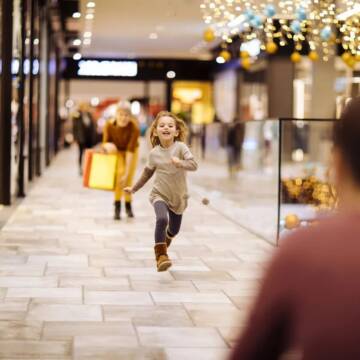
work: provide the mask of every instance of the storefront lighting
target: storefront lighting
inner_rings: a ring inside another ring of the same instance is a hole
[[[88,2],[86,6],[88,7],[86,8],[94,8],[96,6],[95,2],[90,1],[92,2]]]
[[[141,110],[141,106],[139,101],[133,101],[131,104],[131,113],[135,116],[141,115],[140,114]]]
[[[133,77],[137,76],[138,70],[138,66],[137,62],[133,61],[128,61],[102,60],[104,61],[96,60],[81,60],[78,65],[79,67],[77,74],[79,76],[86,76],[121,77]]]
[[[99,105],[100,101],[101,100],[97,97],[92,97],[90,101],[91,106],[95,107]]]
[[[219,56],[216,58],[216,62],[219,64],[221,64],[225,63],[225,59],[221,56]]]
[[[90,14],[90,13],[85,16],[85,17],[87,20],[91,20],[94,19],[94,14]]]
[[[72,99],[68,99],[65,104],[65,105],[68,109],[72,108],[75,104],[73,100]]]
[[[76,46],[80,46],[82,42],[81,43],[81,39],[77,39],[73,40],[73,45]]]
[[[168,77],[166,78],[173,79],[177,76],[176,75],[175,71],[168,71],[166,75]]]
[[[73,56],[73,59],[76,60],[80,60],[82,57],[83,56],[79,53],[75,53]]]
[[[89,31],[88,31],[84,33],[84,38],[91,38],[92,37],[92,33]]]
[[[35,44],[33,45],[38,45],[39,43],[39,39],[37,38],[35,38],[33,43]]]
[[[77,19],[81,17],[81,13],[79,12],[74,12],[72,16],[73,18]]]
[[[154,40],[158,39],[158,34],[156,33],[150,33],[149,38],[149,39]]]

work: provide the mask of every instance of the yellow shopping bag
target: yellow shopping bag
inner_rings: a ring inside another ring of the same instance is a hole
[[[93,153],[92,155],[91,164],[88,181],[88,187],[90,188],[104,190],[114,190],[115,186],[117,168],[117,164],[118,158],[116,154]]]

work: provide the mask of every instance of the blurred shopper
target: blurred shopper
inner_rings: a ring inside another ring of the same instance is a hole
[[[241,160],[241,155],[242,147],[244,139],[245,131],[245,125],[236,119],[235,119],[233,123],[228,130],[227,137],[228,166],[229,170],[230,177],[234,176],[240,168]]]
[[[78,160],[80,176],[82,173],[82,161],[84,150],[91,148],[95,145],[96,131],[95,125],[91,114],[89,110],[89,105],[86,103],[80,103],[77,111],[72,115],[73,125],[73,132],[74,138],[78,145],[79,149],[79,155]]]
[[[283,241],[267,272],[262,287],[243,334],[231,357],[232,360],[278,359],[289,349],[295,349],[296,359],[319,360],[360,359],[359,335],[360,331],[360,287],[359,283],[360,273],[360,155],[360,98],[355,98],[348,104],[335,128],[334,136],[335,144],[333,155],[333,174],[339,197],[339,209],[338,213],[314,226],[301,229]]]
[[[154,207],[156,216],[155,241],[155,255],[158,271],[166,271],[171,265],[171,261],[168,256],[167,249],[170,245],[172,240],[178,233],[180,229],[182,219],[182,215],[187,206],[188,192],[187,193],[186,171],[196,171],[197,165],[192,154],[187,146],[184,142],[187,135],[187,128],[184,122],[173,114],[169,112],[164,111],[159,113],[150,128],[150,137],[153,148],[149,155],[148,162],[139,180],[133,187],[129,187],[124,190],[130,193],[134,193],[143,187],[148,180],[155,174],[155,181],[150,196],[150,200]]]
[[[131,194],[127,193],[123,194],[123,189],[132,185],[133,180],[137,165],[139,149],[139,139],[140,131],[137,121],[132,115],[130,111],[130,106],[124,103],[120,103],[117,108],[115,118],[109,120],[106,124],[103,131],[103,144],[111,143],[115,145],[118,156],[118,167],[115,190],[115,203],[114,220],[121,220],[121,200],[124,194],[125,202],[125,210],[128,217],[133,219],[134,215],[132,208],[132,199]],[[108,149],[107,145],[103,145],[104,149]]]

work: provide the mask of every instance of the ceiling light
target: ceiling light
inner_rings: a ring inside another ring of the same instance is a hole
[[[88,31],[84,33],[84,38],[91,38],[92,37],[92,33],[89,31]]]
[[[88,7],[86,8],[94,8],[96,4],[94,4],[96,3],[91,1],[89,2],[88,2],[86,6]]]
[[[77,39],[73,40],[73,45],[76,46],[80,46],[82,42],[81,41],[80,39]]]
[[[79,12],[74,12],[72,16],[72,17],[77,19],[81,17],[81,13]]]
[[[225,59],[221,56],[219,56],[216,58],[216,62],[219,64],[221,64],[225,63]]]
[[[158,34],[156,33],[150,33],[149,38],[149,39],[154,40],[158,39]]]
[[[83,56],[79,53],[75,53],[73,56],[73,59],[76,60],[80,60],[82,57]]]
[[[84,38],[83,44],[86,45],[90,45],[91,43],[91,39],[90,38],[86,38],[85,40]]]
[[[172,79],[176,77],[176,73],[173,71],[168,71],[166,75],[168,77],[166,78]]]
[[[86,14],[85,18],[88,20],[90,20],[94,19],[94,14]]]
[[[35,38],[33,43],[35,44],[33,45],[38,45],[39,43],[39,39],[37,38]]]
[[[353,8],[342,13],[337,16],[337,19],[343,21],[347,20],[348,18],[357,14],[358,13],[360,13],[360,4],[355,4]]]

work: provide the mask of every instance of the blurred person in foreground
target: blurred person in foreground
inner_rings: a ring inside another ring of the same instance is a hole
[[[140,130],[137,121],[130,112],[130,105],[126,102],[120,102],[116,110],[115,117],[109,120],[105,125],[103,132],[103,149],[108,153],[116,152],[118,155],[118,167],[114,194],[115,198],[114,209],[114,220],[121,220],[121,200],[124,194],[125,204],[125,210],[128,217],[133,218],[134,216],[132,208],[132,198],[131,194],[123,192],[124,187],[128,187],[132,185],[133,180],[137,165],[139,149],[139,142]]]
[[[85,150],[91,148],[95,145],[96,139],[96,129],[94,121],[92,116],[89,110],[89,105],[84,102],[80,103],[77,111],[72,114],[73,128],[73,134],[74,138],[78,145],[79,150],[79,154],[78,161],[80,176],[82,173],[82,163],[83,155]]]
[[[333,174],[339,197],[339,205],[338,212],[314,226],[301,229],[288,236],[281,244],[266,273],[261,289],[241,338],[235,347],[230,360],[268,360],[286,358],[281,356],[290,350],[294,351],[291,359],[314,360],[351,360],[360,359],[360,242],[360,98],[358,97],[348,103],[334,129]]]

